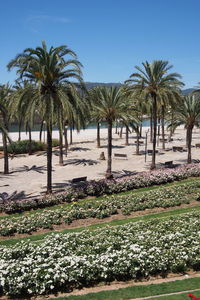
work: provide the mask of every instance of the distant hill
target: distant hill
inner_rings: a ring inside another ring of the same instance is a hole
[[[86,83],[86,88],[89,89],[91,89],[98,86],[106,86],[108,87],[115,86],[119,87],[123,84],[119,83],[108,83],[94,82],[86,82],[85,85]]]
[[[182,90],[183,95],[187,95],[195,90],[196,89],[190,88],[188,89]]]
[[[86,88],[89,89],[91,89],[97,86],[106,86],[108,87],[115,86],[119,87],[123,85],[120,83],[110,83],[94,82],[86,82],[85,85],[86,83]],[[189,89],[182,90],[183,95],[186,95],[192,92],[193,91],[195,90],[193,88],[189,88]]]

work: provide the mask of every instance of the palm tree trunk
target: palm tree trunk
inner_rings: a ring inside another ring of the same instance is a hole
[[[159,146],[160,132],[160,117],[158,118],[157,131],[157,146]]]
[[[21,141],[21,127],[22,123],[20,119],[18,127],[18,141]]]
[[[32,139],[31,132],[31,128],[32,127],[28,126],[29,138],[28,154],[31,155],[32,153]]]
[[[162,149],[165,150],[165,129],[164,125],[165,111],[163,104],[162,106],[161,110],[162,108],[161,115],[162,113],[161,118],[161,122],[162,136]]]
[[[113,177],[111,169],[112,165],[112,121],[108,121],[108,157],[107,164],[106,179],[112,179]]]
[[[100,124],[101,123],[97,122],[97,148],[100,148]]]
[[[173,133],[173,129],[171,125],[170,130],[169,139],[167,140],[171,141]],[[174,114],[172,110],[171,117],[171,124],[173,124],[174,118]]]
[[[142,132],[143,125],[142,121],[143,123],[143,118],[141,114],[141,119],[140,130],[139,135],[141,139],[142,136]]]
[[[136,155],[139,155],[139,143],[140,131],[139,133],[140,129],[139,131],[139,126],[137,126],[137,133],[136,131],[137,135],[136,146]]]
[[[67,132],[67,128],[68,127],[64,126],[64,134],[65,148],[65,154],[67,157],[68,147],[68,143]]]
[[[59,123],[59,165],[62,166],[63,166],[63,138],[62,129],[62,125],[61,127]]]
[[[188,153],[187,162],[188,164],[192,162],[191,151],[192,135],[192,133],[193,127],[190,127],[190,125],[187,129],[187,143]]]
[[[123,125],[121,125],[120,132],[120,138],[122,138],[123,130]]]
[[[115,129],[115,134],[117,134],[118,130],[118,122],[116,120]]]
[[[160,117],[158,117],[157,131],[157,135],[160,136]]]
[[[47,194],[53,193],[52,192],[52,129],[50,124],[48,124],[47,127]]]
[[[42,121],[40,127],[39,139],[40,143],[42,139],[42,133],[43,129],[44,121]]]
[[[152,144],[153,140],[153,122],[152,109],[150,111],[150,141]]]
[[[157,98],[155,93],[152,94],[153,102],[152,108],[153,124],[153,147],[152,160],[151,167],[150,169],[152,170],[156,168],[156,140],[157,124]]]
[[[8,174],[9,172],[9,168],[8,155],[7,142],[7,138],[5,133],[3,131],[2,133],[3,146],[4,158],[4,174]]]
[[[129,145],[129,129],[127,125],[126,126],[126,138],[125,145]]]
[[[74,128],[70,127],[70,145],[74,144],[73,143],[72,133],[73,129]]]

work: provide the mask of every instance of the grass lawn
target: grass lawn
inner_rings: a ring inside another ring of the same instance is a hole
[[[200,296],[200,278],[191,278],[189,279],[180,280],[169,282],[164,282],[160,284],[140,285],[109,291],[104,291],[96,293],[90,293],[85,295],[75,296],[70,296],[54,298],[52,299],[61,300],[116,300],[120,300],[140,298],[160,295],[173,293],[185,291],[194,290],[199,288],[199,291],[192,293],[196,296]],[[187,299],[187,292],[177,295],[166,296],[151,298],[153,299],[166,300],[170,299],[171,300],[176,300]]]

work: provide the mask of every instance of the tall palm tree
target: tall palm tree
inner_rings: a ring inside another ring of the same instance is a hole
[[[96,116],[98,115],[100,120],[105,120],[108,125],[108,148],[107,146],[108,156],[107,163],[106,178],[109,179],[113,178],[112,169],[112,127],[114,120],[121,119],[125,121],[131,116],[130,109],[130,104],[124,96],[121,88],[113,87],[109,88],[104,86],[100,87],[93,88],[93,96],[95,92],[95,97],[91,97],[91,101],[94,100],[93,106],[94,106],[96,112]]]
[[[8,157],[7,140],[8,138],[10,142],[10,140],[8,136],[8,132],[9,116],[9,111],[8,106],[9,108],[9,102],[11,93],[11,89],[9,85],[7,84],[5,85],[0,85],[0,130],[2,133],[3,148],[4,156],[4,174],[8,174],[9,172],[9,162]]]
[[[192,159],[191,155],[191,151],[192,133],[194,126],[199,126],[200,122],[200,95],[190,95],[183,97],[180,105],[174,107],[174,118],[173,122],[169,124],[169,127],[173,127],[173,132],[178,126],[183,125],[185,126],[186,130],[186,140],[188,152],[187,163],[191,163]]]
[[[65,149],[67,154],[67,146],[68,142],[67,141],[66,130],[65,126],[66,124],[70,125],[73,124],[73,127],[77,129],[79,132],[81,128],[85,128],[86,122],[87,122],[87,118],[89,113],[88,104],[86,100],[87,99],[80,95],[80,89],[86,90],[85,89],[84,85],[78,87],[76,84],[72,83],[68,84],[67,84],[62,88],[65,90],[65,94],[67,98],[66,104],[65,108],[61,109],[59,106],[57,113],[57,120],[59,131],[59,143],[60,147],[59,160],[59,164],[63,166],[63,132],[64,130],[65,145]]]
[[[99,148],[101,147],[100,132],[100,126],[102,119],[101,115],[99,115],[99,111],[97,110],[96,109],[96,104],[95,106],[96,101],[99,102],[99,87],[95,87],[91,89],[90,89],[86,95],[86,98],[90,106],[90,113],[89,118],[90,122],[95,122],[97,127],[97,148]]]
[[[42,47],[30,48],[25,49],[22,53],[16,56],[8,65],[8,71],[14,68],[17,68],[17,74],[22,78],[30,80],[35,83],[35,91],[31,99],[27,104],[27,115],[31,110],[35,111],[39,109],[43,112],[43,120],[45,120],[47,128],[47,193],[52,193],[52,127],[55,113],[67,109],[67,105],[73,106],[73,103],[69,103],[65,88],[64,87],[65,84],[70,84],[70,79],[74,78],[81,82],[82,82],[81,64],[77,59],[76,54],[66,46],[52,47],[48,50],[45,41],[42,42]],[[71,59],[66,59],[69,55]]]
[[[14,87],[12,100],[10,103],[9,108],[11,115],[11,117],[17,116],[17,119],[19,123],[19,132],[20,132],[22,124],[23,124],[27,134],[28,131],[29,137],[29,143],[28,147],[29,147],[28,151],[30,156],[32,153],[32,141],[31,132],[33,125],[34,121],[34,117],[39,115],[39,111],[31,110],[30,109],[28,115],[26,112],[28,103],[32,97],[34,97],[36,92],[36,88],[32,82],[25,80],[20,80],[22,81],[17,80],[19,81],[16,81],[16,85]],[[38,96],[39,98],[39,93]]]
[[[143,68],[137,66],[135,67],[138,72],[134,73],[130,75],[130,79],[125,82],[130,85],[130,89],[136,94],[147,100],[150,95],[152,102],[153,128],[153,150],[151,168],[153,170],[156,166],[155,162],[156,144],[157,120],[157,108],[158,104],[157,102],[159,97],[171,97],[177,93],[179,93],[178,88],[184,84],[179,80],[182,77],[177,73],[167,73],[172,67],[172,65],[169,65],[168,61],[156,60],[151,63],[147,62],[147,61],[142,63]]]

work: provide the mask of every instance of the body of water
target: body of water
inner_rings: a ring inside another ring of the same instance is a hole
[[[9,126],[9,132],[18,132],[18,130],[19,128],[17,124],[13,124]],[[96,129],[97,127],[95,123],[92,123],[87,126],[86,125],[86,129]],[[144,127],[150,126],[150,120],[148,119],[144,120],[143,119],[143,123],[142,121]],[[32,131],[40,131],[40,124],[35,124],[33,128],[32,127]],[[107,128],[107,123],[105,122],[101,122],[101,128]],[[25,132],[24,127],[23,129],[22,127],[21,132]],[[54,127],[56,128],[53,128],[53,130],[57,130],[58,128]]]

